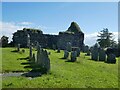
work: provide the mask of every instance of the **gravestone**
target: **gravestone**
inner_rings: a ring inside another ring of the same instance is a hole
[[[22,49],[22,53],[25,53],[25,51],[26,50]]]
[[[48,55],[52,54],[50,53],[52,52],[47,52]]]
[[[77,52],[76,51],[72,51],[71,54],[71,62],[75,62],[77,59]]]
[[[87,46],[84,46],[84,51],[86,54],[89,50],[89,46],[85,45]]]
[[[69,52],[66,50],[64,50],[64,59],[67,59],[69,55]]]
[[[29,59],[32,59],[32,46],[30,44],[29,49]]]
[[[44,52],[43,50],[43,57],[44,55],[43,60],[44,60],[43,63],[42,67],[45,68],[46,71],[44,72],[48,72],[50,69],[50,60],[47,54],[47,53],[46,49]]]
[[[30,35],[28,33],[27,38],[27,47],[30,47]]]
[[[105,49],[100,48],[99,51],[99,61],[105,61],[106,59],[106,54],[104,50]]]
[[[108,49],[107,47],[106,54],[108,55],[114,53],[114,49],[110,47]]]
[[[72,46],[70,42],[67,42],[66,50],[70,52],[71,52],[72,48]]]
[[[50,60],[48,56],[48,52],[47,51],[42,49],[40,45],[38,45],[37,54],[37,64],[45,71],[43,72],[48,72],[50,69]]]
[[[76,53],[77,51],[77,57],[81,56],[80,55],[80,48],[77,48]]]
[[[17,46],[17,50],[19,53],[20,49],[20,44],[18,44]]]
[[[39,45],[39,42],[36,42],[36,50],[40,49],[38,48],[42,46]]]
[[[42,50],[40,45],[37,45],[37,62],[35,63],[40,64],[41,60],[41,54]]]
[[[116,62],[116,58],[115,54],[111,54],[107,55],[107,63],[111,63],[115,64]]]
[[[55,52],[56,48],[56,47],[53,43],[52,47]]]
[[[90,50],[88,50],[86,56],[90,56]]]
[[[107,61],[105,62],[110,63],[116,63],[116,55],[114,53],[114,49],[112,48],[107,48],[106,52],[107,56]]]
[[[60,53],[60,48],[58,48],[57,53]]]
[[[32,58],[33,63],[35,63],[36,60],[34,52]]]
[[[96,43],[92,49],[91,54],[91,59],[97,61],[98,59],[98,45]]]
[[[92,52],[93,48],[94,47],[90,47],[89,52],[90,50],[90,54]]]

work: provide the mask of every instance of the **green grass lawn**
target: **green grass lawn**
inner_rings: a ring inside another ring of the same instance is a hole
[[[37,77],[32,79],[30,79],[27,77],[20,76],[18,77],[3,77],[2,80],[2,87],[5,88],[118,88],[118,57],[117,59],[117,63],[115,64],[107,64],[107,63],[90,60],[90,57],[88,56],[87,55],[84,59],[84,54],[86,53],[81,53],[81,55],[78,59],[77,57],[77,62],[66,62],[65,63],[66,59],[61,59],[63,56],[63,51],[60,52],[62,53],[56,53],[56,51],[50,50],[46,50],[51,52],[51,55],[49,55],[50,60],[51,64],[51,68],[50,73],[42,75],[41,77]],[[29,53],[29,51],[28,49],[24,49],[27,51],[24,53],[10,52],[16,49],[14,48],[3,48],[2,51],[2,72],[27,72],[31,70],[33,68],[27,67],[29,68],[24,68],[29,65],[27,64],[23,64],[21,63],[26,63],[27,61],[26,59],[20,60],[16,60],[20,58],[24,58],[28,57]],[[36,51],[32,51],[35,53],[36,53]],[[69,58],[70,60],[70,57]]]

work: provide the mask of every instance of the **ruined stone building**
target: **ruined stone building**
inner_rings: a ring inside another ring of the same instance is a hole
[[[27,47],[28,39],[28,34],[30,37],[30,41],[33,45],[37,45],[36,44],[38,41],[40,45],[45,48],[52,48],[53,44],[54,45],[58,48],[63,49],[67,48],[66,47],[67,42],[70,42],[71,43],[73,47],[78,47],[82,48],[84,44],[84,34],[81,30],[77,23],[73,22],[72,22],[69,28],[64,32],[59,32],[59,35],[58,35],[42,34],[44,33],[40,30],[36,29],[25,28],[22,30],[17,30],[17,32],[13,33],[13,41],[14,45],[20,44],[22,48],[23,47]]]

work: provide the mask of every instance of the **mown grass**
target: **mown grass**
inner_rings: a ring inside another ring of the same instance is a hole
[[[49,55],[51,64],[51,68],[50,73],[42,75],[41,77],[37,77],[32,79],[30,79],[27,77],[21,77],[23,76],[17,77],[3,77],[2,80],[3,78],[2,84],[3,88],[118,88],[118,57],[117,59],[117,63],[115,64],[107,64],[107,63],[90,60],[90,57],[88,56],[84,57],[84,54],[86,53],[81,53],[81,55],[78,59],[77,57],[77,62],[66,62],[65,63],[66,59],[61,59],[63,56],[63,51],[60,52],[62,53],[56,53],[56,51],[50,50],[46,50],[51,52],[51,55]],[[11,52],[11,51],[16,49],[12,48],[3,48],[3,54],[2,52],[3,57],[2,62],[2,72],[11,72],[15,71],[19,72],[22,71],[26,72],[31,70],[33,68],[24,68],[29,65],[27,64],[24,65],[20,63],[24,63],[28,61],[26,60],[16,60],[19,58],[26,58],[29,54],[29,50],[25,48],[26,52],[21,54],[19,53]],[[70,58],[71,57],[67,58],[70,59]]]

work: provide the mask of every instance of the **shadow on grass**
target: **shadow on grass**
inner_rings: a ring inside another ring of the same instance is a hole
[[[26,66],[23,68],[32,68],[32,66],[28,65],[30,66]]]
[[[88,59],[89,60],[96,62],[100,62],[98,60]]]
[[[70,60],[66,60],[68,61],[64,61],[67,62],[73,62]]]
[[[54,53],[56,53],[60,54],[61,53],[57,51]]]
[[[22,76],[29,77],[33,78],[42,76],[43,74],[47,74],[45,69],[40,67],[40,66],[35,65],[33,66],[26,66],[26,68],[32,68],[32,70],[26,73],[22,74]],[[25,67],[24,66],[24,68],[25,68]]]
[[[68,61],[64,61],[67,62],[75,62],[77,61],[66,60]]]
[[[97,62],[106,62],[103,60],[99,60],[87,59],[89,60]]]
[[[29,62],[25,62],[23,63],[20,64],[23,65],[32,64]]]
[[[30,72],[22,74],[22,76],[34,78],[36,77],[40,77],[42,75],[41,72],[35,72],[31,70]]]
[[[61,58],[58,59],[67,59],[63,57]]]
[[[13,52],[20,52],[17,50],[12,50],[14,51],[10,51]]]
[[[25,57],[27,58],[19,58],[16,60],[29,60],[29,57]]]
[[[67,59],[63,57],[58,59],[66,60],[64,61],[66,62],[74,62],[69,59]]]
[[[87,60],[91,60],[93,59],[89,59]]]
[[[26,73],[25,73],[21,75],[25,77],[29,77],[33,78],[42,76],[43,74],[47,74],[46,69],[41,67],[39,66],[41,65],[36,64],[36,63],[29,59],[27,59],[27,62],[23,63],[20,64],[23,65],[27,65],[23,67],[25,68],[28,69],[26,68],[32,69],[32,70]]]

